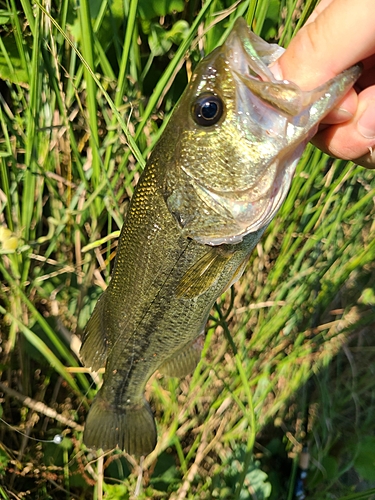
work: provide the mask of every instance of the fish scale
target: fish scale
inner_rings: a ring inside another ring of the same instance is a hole
[[[150,453],[157,443],[157,432],[151,408],[143,396],[147,380],[157,370],[172,376],[182,376],[194,369],[199,360],[204,329],[210,311],[217,298],[242,275],[248,257],[285,198],[299,157],[320,122],[360,75],[359,67],[353,67],[310,93],[302,91],[293,83],[276,81],[267,66],[280,55],[281,48],[263,41],[250,32],[243,19],[238,19],[225,44],[216,49],[200,63],[143,171],[130,204],[120,236],[114,268],[109,285],[98,301],[84,332],[81,354],[84,364],[95,370],[105,366],[103,383],[92,404],[85,424],[84,441],[88,447],[100,449],[125,449],[128,453],[140,456]]]

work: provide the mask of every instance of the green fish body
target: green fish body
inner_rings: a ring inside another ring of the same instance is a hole
[[[94,400],[86,421],[84,441],[88,447],[107,449],[118,447],[138,456],[149,454],[156,445],[157,435],[153,414],[144,396],[145,383],[156,370],[174,376],[183,376],[193,370],[200,359],[202,336],[209,313],[216,299],[241,276],[249,256],[286,196],[297,161],[320,121],[334,106],[359,76],[360,70],[356,66],[311,92],[302,92],[294,83],[276,80],[267,67],[280,56],[281,47],[267,43],[250,32],[244,20],[239,18],[225,44],[216,49],[198,65],[163,134],[149,159],[135,191],[121,232],[115,265],[109,286],[100,298],[85,329],[81,353],[83,362],[94,370],[105,366],[103,384]]]

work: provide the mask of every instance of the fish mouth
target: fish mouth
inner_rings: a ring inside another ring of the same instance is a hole
[[[236,22],[232,32],[225,43],[224,53],[232,72],[236,75],[238,82],[244,84],[251,93],[272,109],[289,117],[296,117],[309,107],[312,102],[311,92],[302,90],[292,82],[284,80],[278,80],[269,68],[285,51],[283,47],[266,42],[250,31],[244,19],[239,18]]]
[[[235,23],[233,29],[222,48],[225,47],[224,52],[232,68],[242,75],[248,73],[253,77],[258,80],[275,82],[276,80],[272,72],[270,71],[269,66],[277,60],[285,51],[285,49],[276,44],[271,44],[265,41],[253,33],[243,18],[239,18]]]

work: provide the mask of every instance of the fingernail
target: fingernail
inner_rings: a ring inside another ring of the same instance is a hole
[[[362,136],[368,139],[375,139],[375,101],[370,101],[367,106],[363,113],[359,119],[357,125],[357,129]]]
[[[269,68],[272,73],[276,79],[277,80],[283,80],[283,77],[280,65],[279,65],[278,61],[276,61],[270,65]]]
[[[353,114],[351,113],[347,110],[343,108],[334,108],[329,114],[327,118],[327,122],[330,124],[339,124],[348,121],[353,118]]]
[[[353,114],[347,110],[343,108],[338,108],[334,110],[337,117],[338,118],[342,119],[342,121],[347,121],[353,118]]]

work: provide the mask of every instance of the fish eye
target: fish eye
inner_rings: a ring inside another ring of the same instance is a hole
[[[194,103],[192,107],[192,115],[195,122],[200,125],[208,127],[214,125],[219,121],[223,114],[224,109],[223,102],[218,96],[208,93],[206,93],[199,96]]]

